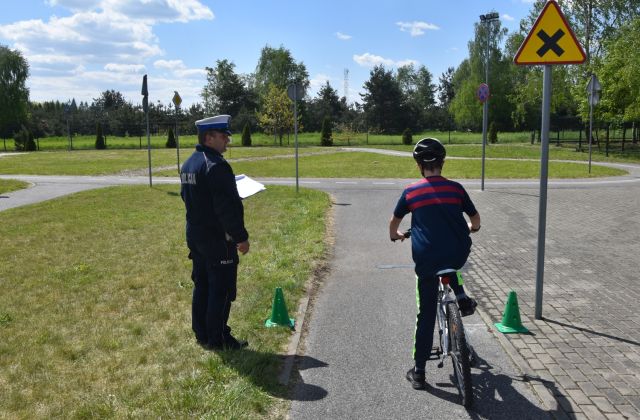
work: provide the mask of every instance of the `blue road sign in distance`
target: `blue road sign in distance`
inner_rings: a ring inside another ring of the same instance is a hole
[[[477,98],[480,102],[484,103],[488,100],[490,96],[490,92],[489,87],[486,83],[481,83],[478,88],[477,91]]]

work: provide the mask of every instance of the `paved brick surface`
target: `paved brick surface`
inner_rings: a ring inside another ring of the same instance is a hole
[[[567,418],[609,419],[640,418],[640,313],[637,309],[640,296],[638,281],[640,270],[640,183],[594,188],[555,188],[549,190],[548,195],[543,311],[543,320],[534,320],[539,193],[537,188],[500,189],[492,190],[489,184],[484,192],[470,190],[470,194],[481,213],[483,229],[474,239],[474,250],[467,266],[467,287],[478,300],[482,310],[494,322],[500,322],[509,290],[517,292],[522,323],[531,331],[530,335],[505,335],[513,352],[524,361],[526,375],[539,380],[533,387],[540,395],[545,388],[550,392],[539,396],[554,410],[562,409]]]

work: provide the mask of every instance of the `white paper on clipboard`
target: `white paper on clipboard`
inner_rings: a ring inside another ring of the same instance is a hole
[[[235,176],[237,188],[240,198],[244,199],[266,189],[264,185],[258,182],[243,174]]]

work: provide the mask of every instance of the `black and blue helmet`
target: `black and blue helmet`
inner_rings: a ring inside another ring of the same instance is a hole
[[[443,162],[446,155],[446,150],[440,141],[434,138],[424,138],[419,141],[416,144],[413,151],[413,157],[418,163],[422,163]]]

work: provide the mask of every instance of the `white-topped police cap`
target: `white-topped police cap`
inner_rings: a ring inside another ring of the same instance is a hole
[[[225,133],[231,136],[230,125],[231,115],[219,115],[217,116],[211,117],[199,120],[195,122],[198,132],[205,132],[211,130],[217,130]]]

